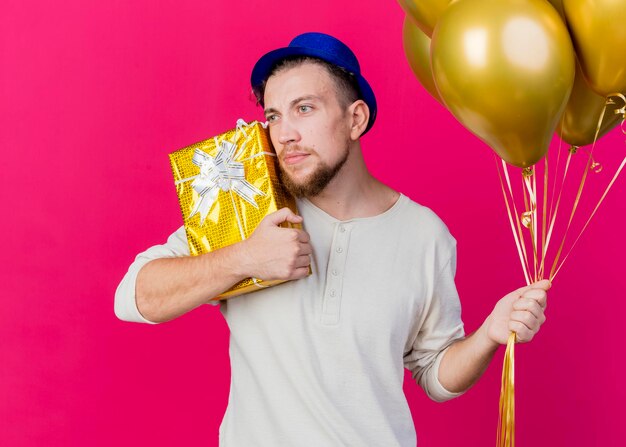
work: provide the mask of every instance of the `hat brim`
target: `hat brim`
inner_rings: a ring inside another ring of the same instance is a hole
[[[281,48],[268,52],[257,61],[252,71],[251,78],[251,84],[253,89],[257,89],[268,77],[275,64],[286,58],[294,56],[306,56],[315,57],[321,59],[345,69],[352,73],[355,77],[360,91],[361,98],[367,104],[370,114],[368,124],[362,135],[368,132],[373,125],[376,118],[377,110],[377,105],[375,96],[371,87],[365,78],[360,74],[355,72],[354,68],[348,67],[334,56],[321,50],[304,47],[294,47]]]

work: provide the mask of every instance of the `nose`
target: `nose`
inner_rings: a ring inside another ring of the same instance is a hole
[[[274,130],[277,132],[278,141],[282,146],[287,145],[293,143],[298,143],[300,140],[300,135],[293,123],[285,117],[282,117],[279,124]]]

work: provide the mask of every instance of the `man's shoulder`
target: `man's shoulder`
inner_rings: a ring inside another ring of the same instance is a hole
[[[407,196],[404,196],[405,204],[403,208],[403,212],[398,216],[403,227],[411,234],[415,237],[421,240],[426,239],[438,243],[442,243],[446,245],[455,245],[456,243],[447,226],[441,218],[430,208],[415,201]]]
[[[448,227],[440,217],[430,208],[417,202],[408,196],[404,196],[406,201],[406,205],[404,208],[404,217],[416,222],[423,226],[430,228],[439,232],[444,232],[449,233]]]

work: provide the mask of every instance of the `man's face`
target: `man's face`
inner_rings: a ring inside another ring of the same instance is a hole
[[[303,63],[296,67],[282,70],[271,76],[266,83],[264,99],[265,105],[265,116],[269,123],[271,140],[278,156],[282,181],[286,188],[296,197],[314,196],[320,193],[336,175],[348,158],[350,138],[349,112],[340,104],[334,81],[324,67],[314,63]]]

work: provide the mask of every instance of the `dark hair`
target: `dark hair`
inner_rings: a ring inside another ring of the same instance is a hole
[[[279,61],[273,66],[265,80],[259,85],[253,88],[253,92],[259,105],[264,106],[264,96],[267,80],[273,75],[281,71],[293,68],[305,63],[312,63],[317,64],[325,68],[334,82],[339,101],[344,108],[351,104],[358,99],[362,99],[356,78],[352,73],[343,68],[316,57],[306,56],[300,55],[288,57]]]

